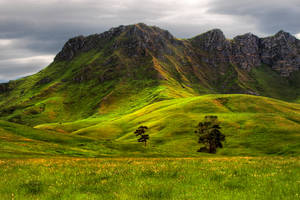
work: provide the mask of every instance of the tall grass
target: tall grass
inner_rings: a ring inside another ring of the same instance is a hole
[[[224,157],[217,158],[153,159],[138,158],[108,159],[70,159],[60,158],[54,159],[0,160],[0,199],[20,199],[24,200],[39,199],[126,199],[130,200],[153,199],[240,199],[298,199],[300,188],[300,163],[299,158],[267,157],[252,158],[248,157]]]

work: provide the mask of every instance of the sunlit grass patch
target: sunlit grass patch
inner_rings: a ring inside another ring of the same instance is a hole
[[[0,160],[0,196],[5,199],[10,199],[13,193],[15,199],[68,199],[72,198],[79,199],[297,199],[299,195],[299,188],[300,162],[298,157],[293,158],[285,157],[209,157],[205,158],[132,158],[98,159],[71,158],[41,159],[18,159]]]
[[[138,109],[134,106],[125,107],[120,110],[116,110],[110,114],[96,115],[82,120],[72,121],[65,123],[49,123],[38,125],[33,129],[29,127],[3,121],[0,121],[0,131],[10,132],[10,137],[14,135],[36,140],[41,148],[34,147],[24,152],[25,147],[19,149],[20,144],[3,142],[2,151],[0,146],[0,157],[9,157],[15,149],[22,152],[22,156],[28,153],[50,155],[65,155],[85,157],[121,156],[134,157],[144,156],[149,157],[184,157],[189,156],[196,157],[205,155],[196,151],[200,146],[197,142],[197,137],[194,133],[196,125],[207,115],[216,115],[221,123],[222,132],[226,137],[223,149],[218,149],[217,154],[225,155],[244,156],[250,155],[254,156],[269,155],[290,155],[297,156],[300,152],[299,138],[300,134],[300,109],[299,104],[291,103],[269,98],[250,95],[234,94],[214,94],[195,97],[190,97],[159,101]],[[133,133],[141,124],[149,127],[148,134],[150,135],[149,146],[143,147],[137,141]],[[15,152],[14,156],[20,157],[20,153]],[[134,110],[124,112],[129,107]],[[8,138],[8,134],[0,136]],[[57,148],[55,152],[48,150]],[[135,100],[130,98],[133,104]],[[146,90],[144,94],[149,94]],[[46,147],[42,148],[45,143]]]

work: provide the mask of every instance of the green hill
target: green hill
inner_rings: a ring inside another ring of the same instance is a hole
[[[1,133],[3,138],[1,148],[2,156],[10,153],[16,156],[25,155],[30,156],[34,155],[43,156],[47,155],[92,156],[197,156],[204,156],[196,152],[199,147],[194,131],[197,124],[206,115],[217,115],[222,123],[222,130],[226,137],[224,148],[219,150],[217,154],[224,155],[299,155],[300,149],[299,143],[300,131],[300,105],[263,97],[259,97],[248,95],[205,95],[205,96],[182,98],[157,102],[129,114],[123,114],[121,109],[118,113],[102,115],[72,122],[37,125],[34,129],[24,126],[1,121]],[[150,144],[145,148],[137,142],[133,132],[140,124],[149,126]],[[12,140],[8,138],[17,138]]]
[[[223,155],[264,155],[268,154],[285,155],[299,155],[300,111],[299,101],[300,91],[300,73],[289,63],[298,57],[293,54],[299,42],[295,39],[294,43],[281,44],[284,51],[289,50],[288,54],[283,54],[278,62],[277,56],[272,57],[269,66],[264,59],[269,55],[265,54],[261,61],[252,63],[264,51],[268,53],[267,47],[261,46],[257,56],[244,51],[244,43],[255,36],[248,35],[229,41],[217,29],[187,40],[181,40],[174,37],[168,32],[157,27],[151,27],[143,24],[115,27],[106,32],[85,37],[81,36],[69,40],[50,65],[36,74],[0,85],[0,132],[2,136],[0,151],[2,157],[17,156],[57,156],[61,155],[78,156],[193,156],[203,155],[196,152],[199,146],[193,132],[196,125],[205,115],[212,114],[217,115],[220,119],[227,139],[224,148],[217,152]],[[149,131],[151,139],[150,145],[147,149],[137,143],[133,133],[139,125],[146,125],[150,127]],[[271,41],[290,36],[280,32],[274,36],[260,40],[259,45]],[[277,67],[278,64],[287,63],[287,67]]]

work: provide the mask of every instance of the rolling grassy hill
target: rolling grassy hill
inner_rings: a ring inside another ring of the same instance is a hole
[[[208,95],[160,101],[147,106],[130,113],[123,113],[123,109],[116,110],[112,113],[97,115],[86,119],[64,123],[39,124],[33,128],[4,121],[0,121],[1,144],[1,154],[4,158],[10,154],[17,156],[73,156],[90,157],[113,156],[173,156],[177,157],[188,156],[204,156],[196,152],[199,147],[194,131],[197,123],[203,119],[205,115],[217,115],[222,125],[222,130],[226,137],[224,148],[219,150],[217,154],[224,155],[299,155],[300,149],[299,141],[300,137],[300,104],[290,103],[269,98],[249,95]],[[137,142],[133,132],[139,125],[145,125],[149,127],[150,143],[146,148]]]
[[[73,137],[56,132],[46,131],[37,130],[27,126],[17,124],[4,121],[0,121],[0,145],[1,143],[0,152],[0,158],[15,158],[34,157],[38,157],[71,156],[84,156],[82,155],[90,156],[98,154],[92,150],[86,150],[80,146],[83,144],[91,144],[95,141],[87,138],[77,137]]]

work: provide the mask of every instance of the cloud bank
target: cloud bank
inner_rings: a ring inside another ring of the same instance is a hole
[[[296,35],[300,39],[300,1],[296,0],[281,1],[277,0],[262,0],[258,3],[248,0],[229,0],[225,1],[219,0],[187,0],[183,1],[169,0],[97,0],[67,0],[63,1],[53,0],[42,1],[30,0],[0,0],[0,81],[5,81],[34,73],[47,66],[69,38],[79,35],[85,35],[102,32],[114,26],[132,24],[142,22],[151,25],[155,25],[168,30],[178,38],[188,38],[214,28],[219,28],[223,30],[226,36],[230,38],[236,35],[251,32],[260,36],[272,35],[282,29]]]

